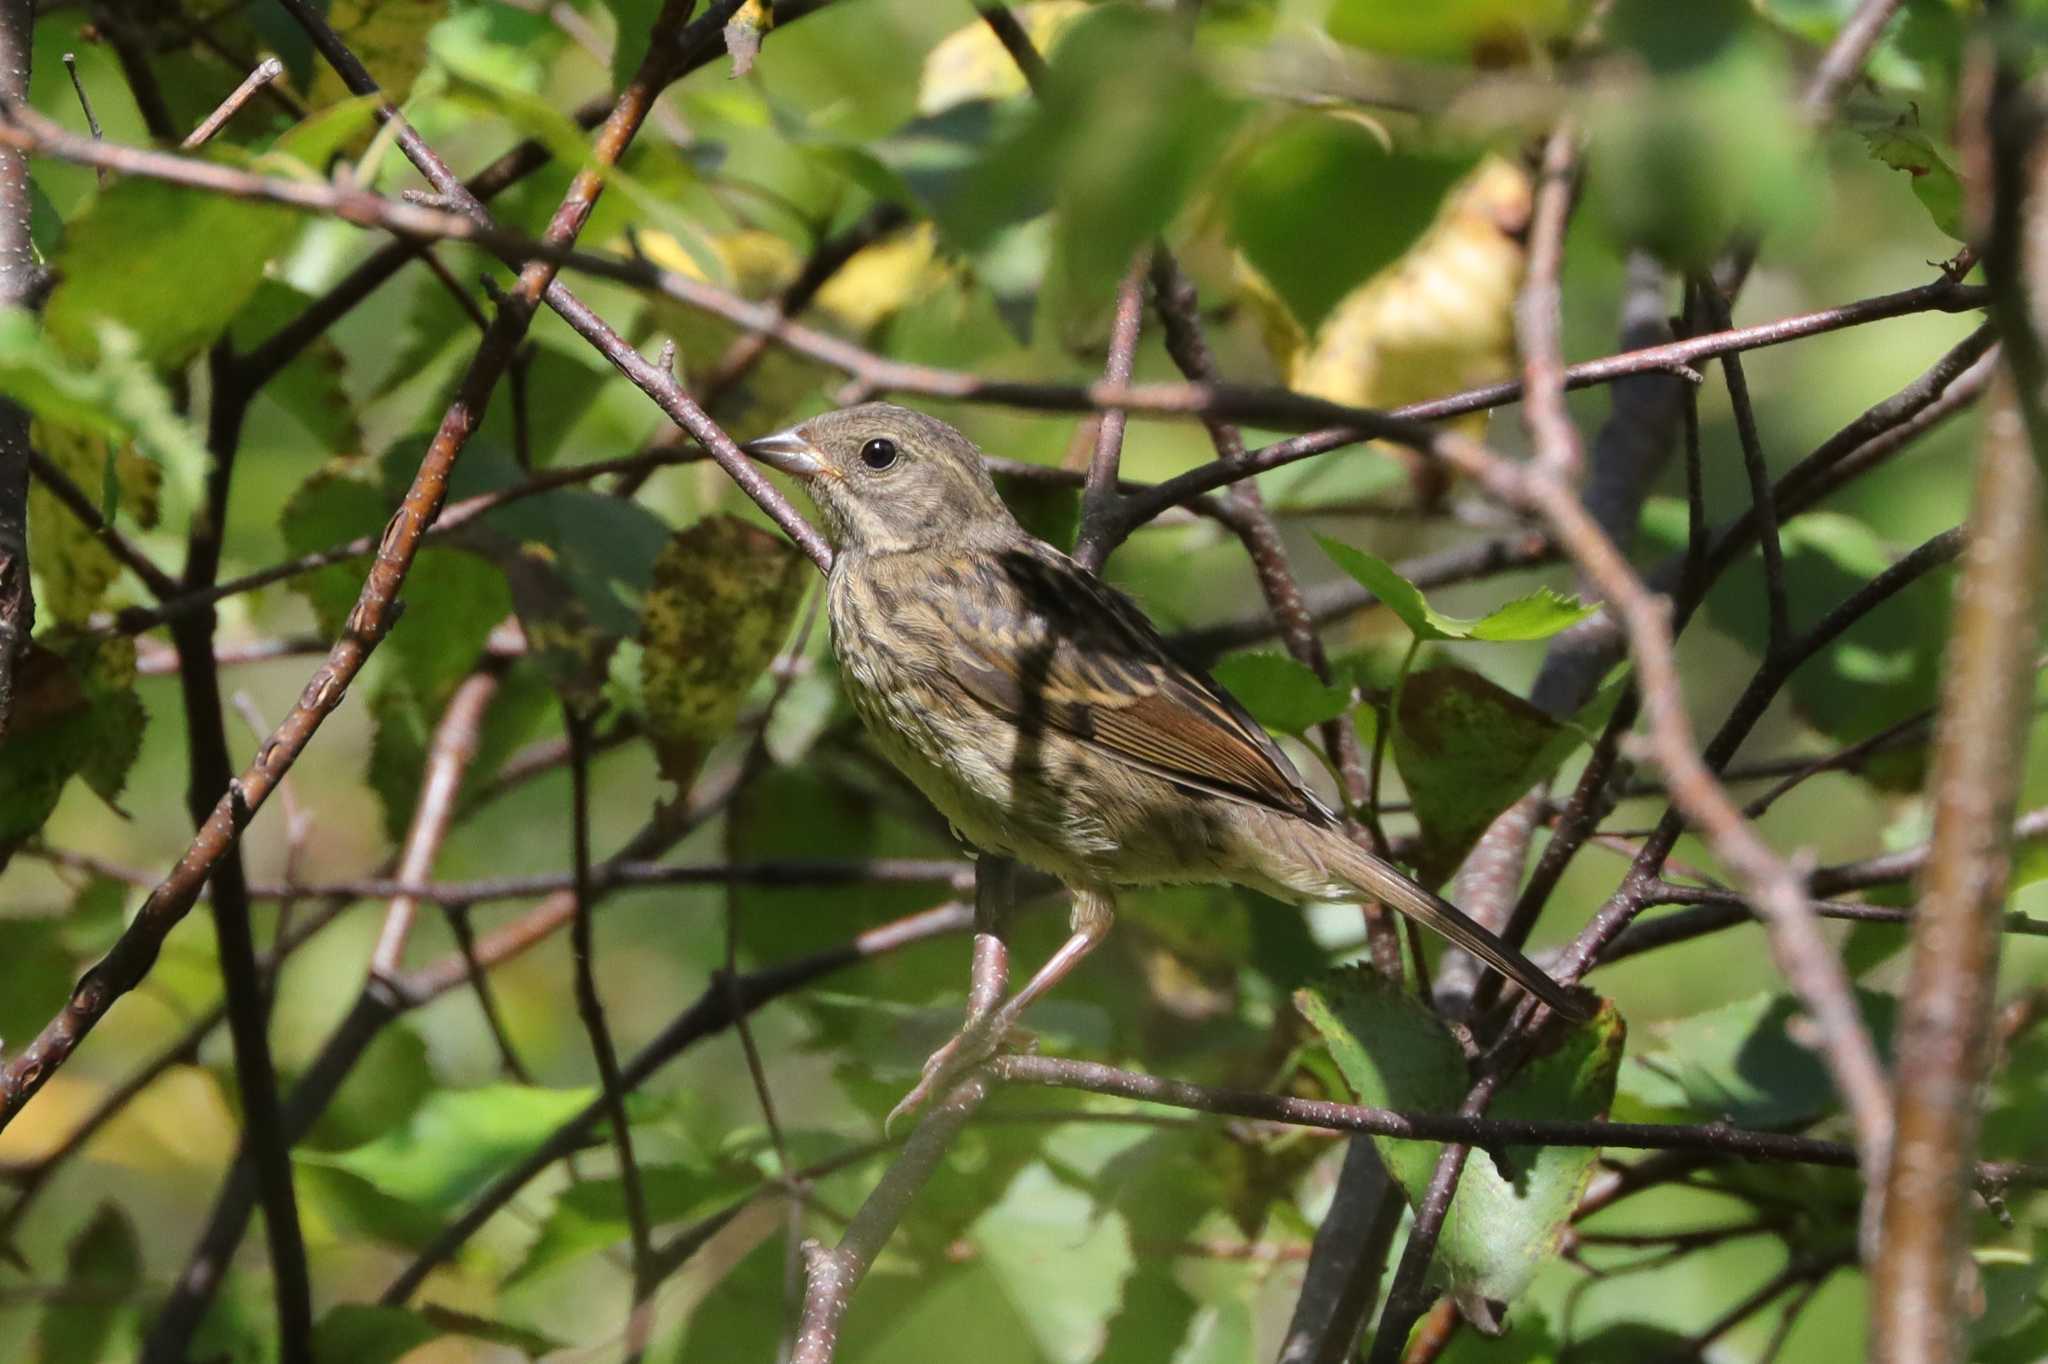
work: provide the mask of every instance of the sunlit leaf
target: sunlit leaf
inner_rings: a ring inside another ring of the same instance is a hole
[[[1587,6],[1583,0],[1441,0],[1431,5],[1415,5],[1403,0],[1339,0],[1330,8],[1328,26],[1332,36],[1355,45],[1389,53],[1451,61],[1479,61],[1498,66],[1504,57],[1526,57],[1551,39],[1566,35]]]
[[[1503,1301],[1513,1301],[1555,1251],[1592,1170],[1596,1151],[1561,1147],[1508,1147],[1472,1153],[1446,1218],[1434,1273],[1446,1277],[1454,1292]],[[1338,972],[1296,995],[1297,1006],[1327,1043],[1360,1103],[1405,1111],[1455,1113],[1470,1083],[1462,1051],[1439,1019],[1399,985],[1360,967]],[[1589,1023],[1575,1026],[1552,1050],[1526,1063],[1487,1107],[1489,1115],[1502,1118],[1594,1119],[1604,1117],[1612,1100],[1625,1029],[1619,1014],[1609,1004]],[[1422,1198],[1441,1148],[1435,1143],[1373,1138],[1383,1160],[1412,1203]]]
[[[507,1277],[506,1284],[518,1283],[602,1249],[626,1241],[630,1232],[623,1181],[616,1177],[584,1180],[563,1191],[521,1264]],[[640,1169],[641,1188],[650,1223],[655,1226],[708,1216],[737,1202],[756,1187],[756,1181],[738,1176],[664,1165],[643,1165]]]
[[[946,36],[928,53],[921,72],[918,97],[918,113],[929,117],[972,100],[996,100],[1021,95],[1028,89],[1023,72],[990,25],[976,18]],[[1084,0],[1032,0],[1009,8],[1039,53],[1051,52],[1069,26],[1091,8]]]
[[[1429,227],[1451,187],[1472,168],[1473,157],[1389,150],[1380,137],[1350,118],[1304,113],[1264,136],[1236,167],[1227,199],[1233,241],[1286,303],[1302,330],[1313,333],[1350,290],[1399,258]]]
[[[1908,174],[1913,192],[1938,230],[1959,241],[1968,240],[1963,220],[1964,196],[1960,178],[1930,137],[1906,118],[1895,124],[1863,133],[1872,157],[1881,164]]]
[[[97,356],[104,326],[114,323],[134,336],[144,358],[159,366],[184,361],[216,339],[257,288],[269,259],[284,249],[304,223],[303,217],[279,206],[198,191],[139,176],[117,180],[103,190],[88,212],[68,223],[64,245],[53,263],[61,278],[43,314],[51,334],[76,356]],[[232,165],[241,160],[228,150],[216,154]]]
[[[1621,1084],[1632,1099],[1651,1106],[1749,1126],[1788,1126],[1810,1121],[1836,1108],[1839,1102],[1822,1057],[1792,1036],[1789,1026],[1802,1012],[1796,1000],[1785,994],[1761,994],[1653,1027],[1621,1070]],[[1858,989],[1857,1002],[1882,1051],[1888,1052],[1896,1001],[1891,996]]]
[[[1545,587],[1500,606],[1483,617],[1464,619],[1448,616],[1431,608],[1419,589],[1405,579],[1381,558],[1321,535],[1317,539],[1332,559],[1400,618],[1422,640],[1528,641],[1547,638],[1594,614],[1600,607],[1569,599]]]
[[[1348,710],[1352,696],[1349,686],[1324,684],[1309,668],[1289,656],[1276,653],[1236,654],[1219,662],[1211,672],[1264,726],[1297,735]]]
[[[339,37],[365,65],[387,99],[401,104],[426,60],[429,33],[448,11],[447,0],[331,0],[326,19]],[[349,97],[349,90],[326,62],[318,65],[313,85],[313,103],[324,106]]]
[[[407,1202],[445,1209],[463,1201],[594,1100],[597,1092],[590,1089],[549,1089],[510,1084],[496,1084],[468,1090],[439,1092],[427,1097],[403,1124],[366,1143],[342,1152],[294,1151],[295,1159],[355,1173],[386,1193]]]

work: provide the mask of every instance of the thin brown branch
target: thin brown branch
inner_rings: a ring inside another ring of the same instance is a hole
[[[1078,1090],[1200,1112],[1406,1140],[1462,1143],[1489,1148],[1516,1146],[1558,1146],[1695,1152],[1745,1160],[1855,1168],[1857,1148],[1847,1143],[1781,1132],[1710,1124],[1626,1123],[1411,1113],[1268,1093],[1205,1086],[1077,1060],[1013,1054],[991,1061],[990,1070],[999,1081]],[[1987,1188],[2048,1186],[2048,1164],[2033,1162],[1978,1162],[1973,1173],[1977,1183]]]
[[[500,686],[500,668],[488,665],[463,679],[445,706],[431,738],[407,836],[396,869],[396,880],[406,886],[424,883],[431,873],[452,825],[462,781],[476,753],[484,717]],[[407,889],[393,894],[368,969],[373,978],[394,979],[402,969],[405,949],[421,898]]]
[[[204,145],[260,91],[281,77],[285,70],[283,62],[274,55],[263,59],[250,73],[180,144],[181,150],[192,151]]]
[[[1101,413],[1096,423],[1095,442],[1082,495],[1080,528],[1074,554],[1076,561],[1092,571],[1098,571],[1120,538],[1115,532],[1119,528],[1117,483],[1128,413],[1123,407],[1111,407]],[[1144,292],[1151,251],[1140,252],[1117,291],[1103,380],[1106,385],[1126,389],[1131,383],[1143,312]]]
[[[28,456],[28,471],[66,508],[121,565],[129,569],[152,595],[160,600],[177,597],[181,590],[181,585],[103,518],[97,505],[72,479],[32,447]]]
[[[2011,863],[2008,830],[2025,763],[2039,592],[2043,569],[2041,452],[2048,452],[2048,427],[2028,421],[2008,379],[1995,394],[1984,427],[1970,529],[1948,644],[1930,787],[1934,829],[1912,933],[1911,965],[1898,1023],[1897,1134],[1886,1185],[1879,1255],[1873,1270],[1871,1318],[1874,1357],[1889,1364],[1964,1359],[1969,1253],[1965,1183],[1979,1127],[1978,1090],[1992,1056],[1991,1022],[2000,942],[1999,916]],[[2006,335],[2032,327],[2019,279],[1999,280]],[[2039,342],[2007,345],[2015,367]],[[2018,157],[2036,154],[2031,136],[2005,151]],[[2006,98],[2023,99],[2013,75]],[[1988,260],[2010,258],[1994,247]]]
[[[618,1158],[618,1169],[630,1233],[636,1301],[644,1300],[652,1287],[648,1280],[653,1252],[651,1225],[625,1104],[625,1092],[615,1048],[596,984],[590,842],[590,717],[580,711],[575,700],[563,704],[564,723],[570,742],[571,803],[570,820],[574,878],[574,905],[570,928],[576,1004],[596,1063],[604,1104]]]

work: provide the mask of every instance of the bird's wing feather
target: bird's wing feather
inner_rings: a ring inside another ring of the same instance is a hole
[[[1330,825],[1336,817],[1302,782],[1296,770],[1261,727],[1214,681],[1174,660],[1155,630],[1135,605],[1051,548],[1029,544],[997,553],[986,562],[996,592],[978,599],[979,611],[952,623],[960,638],[954,675],[969,695],[1024,727],[1058,731],[1107,755],[1184,786]]]

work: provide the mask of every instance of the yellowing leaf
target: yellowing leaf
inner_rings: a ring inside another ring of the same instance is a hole
[[[447,13],[447,0],[331,0],[327,20],[339,36],[365,64],[387,98],[402,103],[427,57],[429,32]],[[350,93],[328,65],[321,63],[313,83],[313,104],[324,105],[347,98]]]
[[[866,334],[911,300],[931,292],[949,273],[936,258],[937,232],[930,222],[922,222],[906,231],[891,236],[859,251],[819,290],[816,299],[817,309],[854,336]]]
[[[29,508],[30,561],[38,582],[36,594],[40,615],[57,624],[83,624],[120,573],[119,564],[82,520],[38,479],[31,484]],[[31,440],[37,450],[97,502],[116,502],[118,511],[145,525],[155,522],[162,470],[125,443],[114,449],[105,436],[39,420],[32,425]]]
[[[919,83],[918,112],[926,117],[969,101],[1001,99],[1023,94],[1029,88],[1020,69],[988,24],[978,19],[947,35],[927,56]],[[1090,10],[1086,0],[1040,0],[1011,8],[1040,54],[1049,53],[1070,24]]]
[[[1524,170],[1502,158],[1490,157],[1447,196],[1437,219],[1406,254],[1341,300],[1302,352],[1291,358],[1289,384],[1307,394],[1361,406],[1390,407],[1512,377],[1516,361],[1512,311],[1525,271],[1525,252],[1519,236],[1530,211],[1531,186]]]
[[[730,729],[745,694],[787,635],[808,577],[804,560],[786,541],[733,517],[711,517],[674,536],[655,561],[652,582],[642,610],[641,692],[646,710],[645,725],[655,745],[664,775],[685,784],[708,747]]]

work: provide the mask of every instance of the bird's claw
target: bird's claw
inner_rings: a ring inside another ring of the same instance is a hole
[[[1036,1049],[1036,1035],[1013,1025],[1003,1026],[998,1018],[972,1022],[932,1054],[923,1065],[921,1078],[890,1111],[884,1122],[884,1135],[891,1134],[897,1121],[913,1113],[934,1096],[943,1095],[968,1074],[1001,1052],[1026,1052]]]

